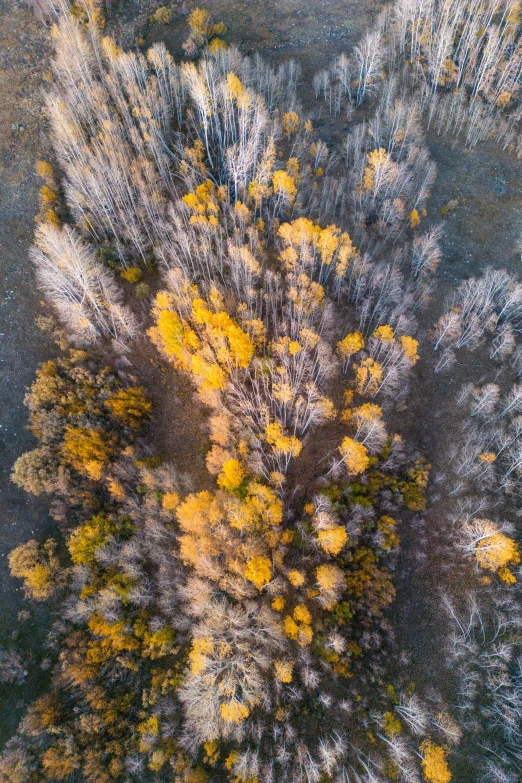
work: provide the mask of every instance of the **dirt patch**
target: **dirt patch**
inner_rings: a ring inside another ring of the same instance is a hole
[[[156,349],[148,339],[143,339],[133,347],[132,365],[140,382],[144,387],[153,404],[153,416],[151,427],[153,452],[165,461],[173,464],[187,479],[189,485],[196,491],[213,488],[214,482],[207,470],[205,459],[210,446],[206,423],[210,411],[199,401],[194,387],[190,380],[163,360]]]
[[[16,545],[33,537],[42,538],[54,532],[54,524],[48,515],[48,502],[31,497],[14,486],[9,477],[15,458],[33,446],[33,438],[26,428],[27,412],[22,403],[26,388],[33,381],[37,364],[50,354],[51,347],[34,323],[41,297],[37,290],[28,255],[34,228],[33,218],[38,208],[38,181],[35,171],[35,160],[45,155],[44,126],[41,110],[43,89],[50,51],[48,33],[27,7],[11,0],[0,1],[0,262],[1,266],[0,333],[2,382],[0,389],[1,426],[0,431],[0,498],[1,502],[0,575],[0,644],[19,649],[30,673],[25,685],[0,687],[0,742],[12,735],[22,711],[46,685],[45,676],[38,666],[45,655],[42,645],[49,616],[44,607],[32,608],[30,618],[18,627],[17,615],[24,605],[22,594],[17,582],[8,575],[7,555]]]
[[[349,50],[371,25],[376,15],[384,4],[383,0],[325,0],[310,2],[303,0],[268,0],[254,3],[249,0],[214,0],[210,3],[189,0],[169,6],[175,11],[170,25],[148,24],[149,12],[162,3],[138,2],[120,4],[115,10],[110,27],[122,43],[132,46],[137,35],[143,35],[146,47],[157,41],[164,41],[177,60],[184,55],[181,45],[188,35],[189,30],[186,20],[189,12],[196,7],[206,8],[215,20],[224,22],[227,27],[226,41],[239,47],[244,54],[259,52],[267,59],[277,63],[294,57],[303,69],[305,92],[311,89],[311,80],[317,71],[330,65],[332,58],[341,52]]]

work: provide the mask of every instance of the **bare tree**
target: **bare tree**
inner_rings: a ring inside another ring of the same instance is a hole
[[[136,323],[131,311],[122,303],[122,295],[110,274],[103,269],[94,252],[80,237],[79,233],[68,226],[59,228],[46,224],[39,227],[36,237],[37,246],[32,248],[31,255],[40,285],[58,311],[60,317],[76,337],[90,342],[105,336],[123,344],[135,335]]]

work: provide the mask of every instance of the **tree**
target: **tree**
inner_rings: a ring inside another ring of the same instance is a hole
[[[114,437],[98,428],[87,429],[68,425],[65,430],[61,452],[65,460],[80,473],[94,480],[99,480],[114,451]]]
[[[430,783],[449,783],[452,777],[446,761],[448,753],[444,748],[438,746],[430,739],[426,739],[420,746],[421,753],[423,754],[422,764],[422,768],[425,779]]]
[[[342,592],[345,587],[345,579],[343,573],[337,566],[326,564],[316,567],[316,577],[319,594],[317,598],[320,605],[327,609],[332,608],[337,603]]]
[[[136,323],[131,311],[122,302],[122,295],[112,277],[102,268],[91,247],[81,240],[79,233],[68,226],[58,228],[49,224],[39,226],[36,237],[37,246],[31,249],[31,255],[41,287],[57,310],[60,317],[75,336],[89,343],[103,337],[111,338],[123,344],[135,335]]]
[[[221,22],[212,24],[210,14],[205,9],[195,8],[190,14],[188,18],[188,23],[190,27],[190,36],[183,44],[183,48],[187,56],[194,56],[203,47],[210,44],[210,50],[215,50],[220,47],[215,45],[221,40],[218,37],[226,32],[226,26]]]
[[[261,556],[261,557],[252,558],[248,561],[245,572],[245,577],[255,585],[260,590],[269,583],[272,575],[272,570],[270,560],[266,557]]]
[[[236,459],[232,458],[225,461],[222,466],[221,472],[218,478],[218,485],[226,490],[232,491],[236,489],[240,486],[246,475],[241,463]]]
[[[46,600],[54,595],[64,583],[64,573],[61,568],[56,552],[57,545],[54,539],[49,539],[40,546],[36,540],[32,540],[15,548],[9,555],[9,565],[12,576],[23,579],[25,593],[30,597],[38,601]]]
[[[114,417],[125,425],[135,429],[141,427],[144,419],[146,420],[149,416],[152,408],[152,403],[146,397],[142,387],[128,387],[119,390],[116,394],[108,398],[104,403]]]
[[[365,342],[361,332],[354,332],[348,334],[344,339],[337,344],[337,349],[343,362],[343,372],[346,372],[348,368],[349,362],[352,356],[364,348]]]
[[[28,673],[24,666],[21,656],[13,650],[5,650],[0,647],[0,684],[8,684],[23,683]]]
[[[513,539],[507,536],[490,520],[475,518],[469,522],[465,522],[462,527],[466,550],[474,554],[480,567],[499,574],[500,578],[507,583],[516,582],[508,567],[510,565],[517,565],[520,561],[520,554],[518,545]]]
[[[351,475],[356,476],[366,471],[370,463],[370,459],[366,447],[362,444],[349,437],[345,437],[339,449],[341,456],[341,463],[345,465],[347,472]]]
[[[383,370],[380,364],[372,358],[368,358],[363,360],[356,370],[356,387],[359,394],[373,397],[379,389],[383,378]]]
[[[51,494],[56,490],[62,479],[66,481],[65,476],[61,477],[57,460],[51,448],[47,446],[43,446],[24,453],[16,460],[11,477],[14,483],[37,496],[43,493]]]

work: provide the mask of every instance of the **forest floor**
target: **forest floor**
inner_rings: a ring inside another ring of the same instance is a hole
[[[444,483],[433,483],[445,472],[449,445],[458,441],[462,414],[456,403],[456,396],[464,382],[477,382],[488,370],[489,361],[482,365],[478,354],[464,352],[448,371],[435,374],[433,370],[437,360],[427,334],[443,312],[445,301],[464,279],[481,274],[488,266],[507,269],[520,279],[522,275],[521,249],[522,227],[522,164],[495,144],[482,144],[469,151],[449,136],[442,139],[432,132],[426,137],[430,153],[437,165],[437,176],[427,208],[430,222],[443,224],[442,260],[436,275],[433,301],[419,319],[420,359],[415,369],[408,409],[400,418],[400,427],[406,441],[416,446],[432,465],[427,511],[419,522],[407,522],[401,533],[401,550],[396,572],[397,598],[393,610],[399,643],[411,653],[411,675],[413,680],[430,681],[436,687],[443,686],[438,680],[446,675],[443,642],[449,630],[440,606],[441,595],[445,590],[451,595],[453,586],[458,591],[462,575],[455,572],[455,560],[451,553],[447,519],[455,502]],[[439,211],[452,199],[458,200],[458,205],[443,219]]]
[[[34,217],[38,209],[38,180],[35,170],[36,160],[45,155],[44,123],[41,111],[45,75],[49,67],[50,44],[48,32],[28,7],[14,0],[0,0],[0,280],[0,368],[1,372],[0,401],[0,645],[21,650],[29,674],[24,686],[0,686],[0,742],[12,735],[22,711],[46,684],[46,676],[40,667],[48,617],[44,608],[25,604],[20,586],[10,577],[7,561],[8,553],[17,545],[33,537],[41,539],[55,533],[54,524],[47,513],[48,503],[19,490],[9,479],[15,458],[35,444],[27,428],[27,411],[23,404],[26,387],[32,383],[38,363],[50,356],[51,346],[34,322],[39,312],[41,295],[37,289],[32,267],[28,260],[28,251],[33,239]],[[18,611],[29,608],[32,616],[20,624],[17,619]]]
[[[8,575],[7,554],[15,545],[32,537],[43,538],[55,531],[45,503],[20,492],[8,479],[13,462],[32,442],[23,401],[26,386],[33,380],[37,363],[48,357],[53,349],[33,323],[40,302],[28,256],[38,204],[38,183],[34,170],[35,161],[46,154],[41,107],[49,54],[49,33],[21,2],[0,0],[0,245],[3,283],[0,304],[3,379],[0,466],[1,535],[0,540],[0,644],[16,647],[24,656],[30,673],[26,685],[0,689],[0,745],[10,736],[24,708],[45,684],[45,673],[41,670],[42,642],[48,618],[44,610],[31,609],[31,618],[18,625],[17,616],[23,605],[20,589]],[[437,274],[436,298],[422,318],[421,332],[431,327],[442,312],[444,298],[459,282],[491,265],[521,272],[519,241],[522,235],[522,165],[494,145],[481,145],[471,152],[429,133],[429,149],[439,168],[428,210],[428,221],[440,222],[440,209],[452,198],[460,203],[444,220],[443,258]],[[378,0],[271,0],[258,4],[241,0],[213,0],[210,10],[215,20],[227,24],[227,39],[246,53],[258,51],[275,63],[293,57],[302,65],[302,100],[308,105],[312,96],[311,77],[341,51],[349,51],[373,21],[382,3]],[[446,569],[444,520],[450,500],[438,500],[419,522],[407,520],[400,531],[402,544],[396,571],[398,595],[393,611],[400,632],[398,642],[411,654],[412,679],[433,683],[444,674],[441,646],[446,630],[439,609],[441,584],[451,576]],[[188,385],[163,369],[151,347],[143,344],[135,354],[135,370],[155,401],[154,444],[160,454],[174,460],[182,473],[191,473],[196,489],[203,489],[205,436],[201,412]],[[465,368],[456,365],[445,375],[434,375],[429,341],[421,342],[421,359],[416,368],[408,411],[401,421],[401,432],[433,465],[433,475],[442,472],[447,439],[459,436],[454,398]],[[139,33],[148,45],[162,39],[177,58],[182,55],[181,44],[187,34],[186,14],[202,1],[171,5],[176,10],[171,25],[147,24],[148,15],[158,5],[146,0],[120,2],[107,28],[123,46],[131,46]],[[322,136],[338,137],[346,123],[330,119],[324,106]]]

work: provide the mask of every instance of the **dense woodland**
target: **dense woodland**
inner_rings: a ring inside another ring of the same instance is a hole
[[[522,764],[522,628],[518,502],[522,479],[522,283],[507,269],[466,280],[443,306],[429,335],[420,333],[419,318],[433,300],[443,224],[426,220],[437,171],[423,137],[430,126],[464,147],[491,138],[514,156],[521,154],[522,7],[518,0],[398,0],[384,10],[362,42],[313,79],[318,106],[349,121],[342,143],[329,145],[299,103],[299,66],[291,61],[276,68],[233,47],[224,24],[199,8],[188,16],[184,61],[176,62],[163,44],[125,52],[103,31],[108,8],[94,0],[35,5],[50,28],[55,51],[46,105],[53,159],[37,163],[42,184],[32,260],[47,307],[39,325],[54,337],[57,357],[42,364],[25,400],[37,446],[17,459],[11,478],[30,494],[47,496],[58,533],[54,539],[29,541],[10,552],[9,567],[31,601],[49,602],[56,618],[47,642],[54,668],[49,691],[34,703],[0,757],[0,783],[146,781],[258,783],[449,783],[450,779],[519,783]],[[411,682],[390,620],[402,519],[419,519],[440,494],[452,497],[449,544],[459,589],[440,600],[453,683],[447,690]],[[152,355],[173,378],[188,378],[208,435],[204,488],[156,453],[153,402],[138,377],[143,354]],[[399,434],[420,357],[441,380],[470,351],[481,358],[481,377],[471,376],[458,392],[459,438],[448,443],[445,473],[431,476],[429,459]],[[28,674],[17,650],[0,650],[0,680],[15,688]],[[156,9],[152,19],[168,23],[170,9]]]

